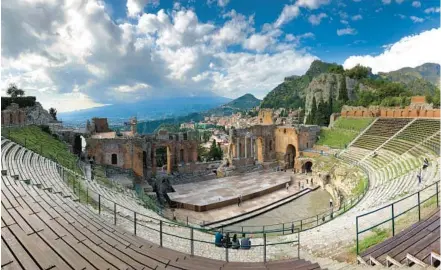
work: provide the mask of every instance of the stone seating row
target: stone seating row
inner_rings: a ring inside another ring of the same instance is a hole
[[[438,208],[430,217],[413,225],[394,236],[372,247],[361,253],[358,259],[360,262],[372,265],[381,266],[396,266],[401,267],[405,265],[410,266],[415,264],[423,267],[427,267],[433,263],[432,254],[440,254],[440,209]]]
[[[10,168],[17,169],[17,173],[28,173],[39,170],[43,173],[33,176],[31,181],[42,180],[41,186],[30,182],[21,181],[20,176],[17,180],[11,175],[2,175],[2,244],[7,250],[2,268],[25,265],[31,269],[41,268],[48,269],[54,267],[62,269],[75,268],[118,269],[134,268],[139,269],[240,269],[244,268],[263,269],[319,269],[318,265],[302,260],[291,260],[267,263],[230,263],[193,256],[162,248],[156,244],[135,236],[120,228],[113,226],[104,218],[96,214],[94,210],[72,198],[49,189],[43,188],[52,176],[48,173],[58,173],[57,168],[48,162],[35,167],[35,163],[21,161],[30,160],[26,151],[21,151],[19,147],[14,147],[25,159],[16,159],[4,157],[12,162]],[[34,159],[39,163],[47,160],[43,159]],[[66,184],[58,177],[61,186]],[[19,168],[28,166],[27,170]],[[15,163],[21,162],[20,167]],[[21,258],[16,261],[12,258]]]

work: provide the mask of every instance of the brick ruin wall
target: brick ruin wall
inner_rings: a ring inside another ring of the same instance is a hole
[[[86,151],[89,157],[93,157],[96,163],[99,164],[114,166],[124,169],[129,169],[133,171],[136,180],[140,181],[149,179],[155,175],[157,170],[156,161],[156,151],[158,148],[165,147],[167,151],[167,170],[169,173],[173,171],[179,171],[179,167],[183,170],[193,163],[197,162],[197,151],[198,141],[185,141],[157,140],[150,138],[140,138],[124,139],[120,138],[108,139],[100,139],[88,138]]]

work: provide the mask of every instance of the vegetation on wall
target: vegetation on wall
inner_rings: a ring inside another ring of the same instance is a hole
[[[11,103],[15,103],[19,105],[19,108],[30,107],[34,106],[36,102],[36,97],[32,96],[28,96],[24,97],[1,97],[1,110],[2,110],[6,109],[6,107],[10,106]]]
[[[222,160],[223,156],[223,152],[220,146],[220,144],[217,144],[215,140],[214,141],[213,139],[212,144],[207,154],[207,159],[211,161],[212,160]]]

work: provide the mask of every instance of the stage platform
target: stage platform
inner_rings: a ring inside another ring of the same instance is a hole
[[[234,176],[199,182],[180,185],[173,185],[175,192],[167,193],[172,202],[177,203],[178,207],[199,212],[220,208],[228,205],[237,204],[239,195],[242,195],[243,201],[258,197],[272,192],[285,187],[286,183],[291,182],[291,178],[292,174],[288,172],[282,172],[257,172]]]

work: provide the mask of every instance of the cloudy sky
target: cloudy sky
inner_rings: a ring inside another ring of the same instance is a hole
[[[1,0],[1,90],[3,96],[9,83],[15,83],[30,95],[35,95],[45,107],[54,106],[61,112],[93,107],[105,104],[126,103],[159,97],[215,94],[231,98],[250,93],[262,98],[287,76],[303,74],[314,59],[343,64],[346,69],[360,63],[372,67],[374,72],[394,70],[406,66],[415,66],[428,62],[441,62],[440,0],[252,0],[23,0]]]

